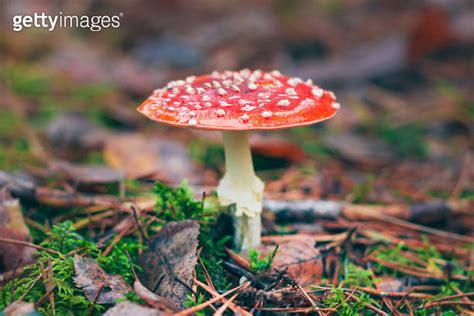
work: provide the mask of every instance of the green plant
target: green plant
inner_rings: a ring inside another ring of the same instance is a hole
[[[200,202],[193,198],[193,193],[184,181],[178,188],[171,188],[160,183],[156,183],[153,191],[157,198],[156,209],[158,217],[166,221],[177,221],[189,219],[198,221],[200,224],[199,245],[202,249],[200,257],[203,264],[209,272],[215,286],[220,289],[224,289],[228,287],[230,283],[227,278],[227,274],[224,269],[222,263],[222,259],[226,256],[224,248],[227,243],[231,240],[231,236],[216,229],[218,217],[223,213],[214,197],[204,198]],[[196,268],[196,272],[198,279],[205,280],[204,272],[202,267],[199,264]]]
[[[428,147],[424,137],[424,131],[420,126],[413,124],[407,124],[403,126],[393,126],[390,124],[381,123],[379,130],[380,134],[384,140],[394,148],[397,154],[402,158],[406,158],[410,157],[417,158],[425,158],[428,153]]]
[[[6,284],[2,292],[2,299],[0,303],[0,310],[4,309],[9,303],[22,297],[24,301],[36,303],[47,293],[42,280],[41,264],[47,267],[50,262],[53,277],[55,305],[56,315],[82,315],[87,313],[92,303],[85,297],[83,291],[75,286],[73,279],[75,273],[73,252],[96,259],[104,270],[108,273],[122,275],[127,282],[131,283],[133,278],[129,261],[124,251],[128,251],[135,259],[138,254],[138,242],[125,238],[115,245],[108,256],[104,256],[96,244],[83,238],[74,228],[72,221],[65,221],[53,227],[47,239],[41,245],[58,253],[39,251],[39,257],[36,263],[26,268],[22,277],[13,280]],[[52,313],[49,299],[36,309],[41,313],[48,315]],[[105,310],[105,306],[97,304],[93,306],[96,314]]]
[[[250,266],[250,270],[257,273],[262,272],[266,272],[270,270],[273,261],[275,257],[279,247],[280,246],[276,245],[273,251],[268,256],[261,258],[260,259],[261,255],[260,252],[255,249],[249,249]]]
[[[374,187],[374,182],[375,178],[373,175],[369,175],[363,182],[356,185],[353,190],[352,195],[352,200],[354,203],[358,203],[369,202],[369,196],[372,191],[373,193]]]
[[[79,249],[83,252],[97,255],[98,251],[93,243],[86,241],[72,229],[72,222],[67,221],[53,227],[50,236],[51,240],[43,243],[42,246],[60,252],[60,254],[56,254],[44,251],[39,251],[39,257],[36,264],[26,268],[23,277],[13,280],[6,284],[2,292],[2,302],[0,302],[0,310],[4,309],[10,301],[17,300],[24,295],[23,300],[29,302],[36,302],[47,293],[41,279],[42,273],[40,262],[45,266],[50,262],[53,278],[53,283],[55,287],[54,294],[56,304],[55,309],[58,314],[65,315],[71,314],[70,310],[86,312],[91,304],[83,294],[81,290],[75,287],[73,283],[74,269],[73,257],[66,254],[75,249]],[[47,299],[44,304],[36,309],[43,314],[51,314],[51,307]],[[98,305],[94,307],[97,312],[103,310],[102,306]],[[9,295],[13,289],[13,296]]]
[[[358,296],[353,293],[352,294],[353,297],[357,298],[357,300],[347,300],[347,297],[343,289],[339,288],[332,288],[328,296],[324,298],[323,302],[328,307],[333,308],[337,308],[337,315],[346,316],[350,316],[359,315],[364,312],[367,312],[366,304],[378,306],[377,302],[371,298],[367,293],[363,293]]]
[[[371,272],[368,270],[360,267],[350,262],[345,266],[346,273],[345,274],[345,285],[348,286],[361,287],[359,286],[366,287],[374,287],[374,282],[372,279]]]
[[[186,182],[184,182],[177,188],[171,188],[158,182],[154,187],[154,192],[157,198],[156,207],[158,215],[160,218],[166,221],[179,221],[189,219],[198,221],[202,224],[207,225],[216,219],[218,214],[218,208],[212,207],[205,208],[203,201],[198,201],[194,199],[193,194]]]

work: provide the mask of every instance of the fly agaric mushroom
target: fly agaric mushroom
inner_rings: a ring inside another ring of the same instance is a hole
[[[282,75],[279,71],[266,72],[259,70],[253,71],[245,69],[239,71],[214,72],[208,75],[188,77],[184,80],[171,81],[164,89],[157,89],[137,110],[152,120],[174,126],[222,131],[224,141],[226,172],[217,189],[220,203],[224,205],[236,204],[236,210],[234,215],[235,227],[235,244],[243,250],[259,245],[261,236],[261,215],[264,184],[255,174],[253,166],[247,132],[253,130],[273,130],[308,125],[328,119],[335,115],[340,106],[332,92],[323,90],[309,80],[305,82],[298,78],[292,78]]]

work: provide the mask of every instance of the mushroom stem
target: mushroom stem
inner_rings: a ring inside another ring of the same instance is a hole
[[[234,215],[235,239],[235,243],[239,249],[244,250],[258,246],[261,240],[261,218],[264,183],[256,176],[254,171],[248,138],[248,133],[245,131],[229,131],[223,132],[226,166],[226,172],[217,189],[219,200],[222,205],[229,205],[235,203],[236,207]]]

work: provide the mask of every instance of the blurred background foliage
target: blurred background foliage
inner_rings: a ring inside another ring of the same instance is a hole
[[[350,198],[359,201],[391,202],[403,199],[412,201],[451,196],[463,169],[472,164],[474,106],[472,84],[474,43],[473,10],[469,0],[380,1],[364,0],[334,1],[323,0],[301,1],[278,0],[249,1],[183,0],[149,1],[144,0],[8,1],[0,2],[0,168],[8,171],[48,165],[49,158],[87,164],[105,164],[123,171],[127,178],[151,178],[175,184],[186,178],[193,184],[215,185],[223,170],[223,153],[218,135],[214,133],[181,130],[152,123],[135,112],[135,108],[155,89],[170,80],[217,70],[249,68],[278,69],[286,74],[311,79],[325,88],[334,90],[343,108],[335,119],[314,126],[269,133],[254,133],[252,142],[256,167],[269,184],[270,194],[288,194],[289,188],[297,189],[293,196]],[[35,12],[81,15],[121,15],[121,27],[93,32],[81,29],[25,29],[20,32],[12,32],[12,15]],[[473,176],[471,171],[455,194],[459,197],[472,197]],[[402,178],[410,184],[399,185]]]

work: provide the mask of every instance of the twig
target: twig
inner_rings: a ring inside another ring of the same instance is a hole
[[[301,286],[302,285],[297,284],[298,289],[301,291],[306,298],[311,304],[314,307],[316,307],[316,303],[314,301],[309,295]]]
[[[47,274],[48,288],[54,288],[53,275],[52,263],[50,259],[48,259],[48,269]],[[56,315],[55,309],[55,305],[54,294],[52,291],[51,294],[49,297],[52,315]]]
[[[469,293],[464,293],[448,296],[447,296],[432,300],[430,303],[436,302],[443,301],[460,298],[473,297],[474,297],[474,292],[467,292]]]
[[[94,310],[94,308],[100,295],[102,291],[105,286],[105,284],[101,284],[96,294],[92,303],[89,308],[87,315],[87,316],[91,316],[93,314]]]
[[[180,316],[189,315],[193,314],[214,303],[224,298],[228,295],[238,290],[248,287],[250,284],[250,282],[245,282],[245,283],[230,290],[207,301],[198,305],[192,307],[188,309],[182,311],[175,314],[175,316]],[[202,283],[197,280],[195,280],[196,283],[196,281],[200,283]]]
[[[146,233],[143,229],[140,223],[135,206],[131,205],[131,207],[134,219],[136,223],[136,225],[140,233],[140,234],[150,248],[150,250],[154,252],[158,257],[159,255],[156,251],[152,245],[151,241],[148,237]]]
[[[341,305],[345,303],[352,298],[353,295],[357,290],[355,287],[350,294],[349,292],[349,295],[346,295],[346,298],[334,307],[337,310]]]
[[[411,267],[396,264],[396,263],[380,259],[373,256],[369,256],[365,259],[376,262],[388,268],[404,273],[422,278],[433,279],[441,279],[439,280],[447,279],[447,276],[443,275],[433,275],[427,270],[422,269],[414,266],[409,266]],[[468,277],[461,275],[452,275],[451,278],[455,280],[466,280]]]
[[[257,307],[256,310],[261,311],[265,311],[277,313],[281,312],[284,313],[301,313],[322,312],[337,312],[337,310],[333,308],[319,308],[315,307],[299,308],[278,308],[280,307],[275,308]]]
[[[55,286],[54,286],[48,290],[34,305],[34,308],[37,309],[37,307],[41,306],[51,294],[54,290],[57,287]]]
[[[102,255],[105,256],[107,256],[116,244],[128,233],[132,230],[132,227],[130,226],[121,231],[121,232],[114,237],[105,250]]]
[[[87,217],[79,220],[74,223],[73,227],[78,230],[83,228],[97,221],[101,220],[110,216],[114,215],[116,212],[115,210],[107,210],[109,211],[105,211],[98,213],[95,214]]]
[[[410,289],[409,289],[404,296],[400,298],[393,308],[398,314],[398,310],[403,302],[406,300],[411,292],[414,291],[414,288]],[[386,299],[386,297],[381,297],[384,299]]]
[[[394,307],[392,303],[387,297],[383,296],[382,295],[382,300],[383,302],[391,312],[395,314],[399,314],[396,307]],[[370,274],[371,278],[376,289],[381,290],[378,285],[375,279],[376,279],[375,275],[373,271],[369,266],[367,270],[371,273]],[[401,302],[404,298],[403,296],[402,299],[398,302]],[[411,291],[406,292],[409,294],[410,292]]]
[[[238,306],[233,303],[232,302],[229,306],[230,309],[235,313],[240,315],[251,316],[252,314],[248,312],[244,309]],[[215,297],[219,295],[218,292],[213,290],[206,285],[196,279],[194,279],[195,281],[194,283],[202,288]],[[226,302],[226,300],[227,299],[223,298],[222,301]]]
[[[61,253],[52,249],[49,249],[29,242],[18,240],[7,238],[0,237],[0,242],[14,244],[20,245],[28,247],[34,248],[51,253],[59,255],[61,255]]]
[[[368,303],[363,302],[364,306],[365,306],[375,312],[381,315],[388,316],[390,316],[387,313],[380,309]],[[351,299],[356,301],[359,302],[360,300],[361,299],[355,296],[351,296]]]
[[[34,287],[38,281],[42,278],[42,275],[39,275],[31,284],[28,289],[24,292],[18,300],[19,301],[23,301],[24,299],[30,292]]]
[[[10,304],[13,303],[14,294],[16,287],[16,280],[17,270],[20,265],[21,265],[22,259],[19,259],[15,264],[13,270],[13,280],[14,280],[11,288],[10,289],[10,300],[9,302]]]
[[[208,272],[206,267],[205,266],[200,256],[198,256],[198,259],[201,266],[202,266],[205,277],[208,284],[213,290],[217,290],[216,289]]]
[[[230,249],[226,247],[225,246],[225,250],[228,255],[239,265],[243,268],[249,271],[250,271],[250,263],[242,257]]]
[[[222,316],[225,311],[226,311],[229,306],[238,296],[238,294],[235,294],[224,303],[214,314],[214,316]]]
[[[407,308],[409,312],[409,316],[414,316],[414,313],[412,305],[410,302],[411,301],[407,301]]]
[[[465,236],[425,226],[416,224],[385,214],[371,213],[370,215],[375,219],[376,219],[406,228],[417,231],[449,239],[456,240],[467,243],[474,243],[474,237]]]
[[[125,253],[129,261],[132,273],[134,275],[135,279],[139,279],[137,274],[133,265],[133,262],[131,257],[128,251],[126,250],[125,249]]]
[[[431,302],[425,305],[423,305],[423,308],[426,309],[431,308],[437,306],[455,305],[474,306],[474,302],[455,301],[438,301],[436,302]]]
[[[401,297],[399,298],[406,296],[411,298],[424,299],[428,299],[432,297],[432,295],[431,294],[421,293],[414,293],[400,292],[382,291],[370,288],[362,287],[358,287],[358,290],[369,293],[370,294],[382,297],[384,296],[389,297]]]

